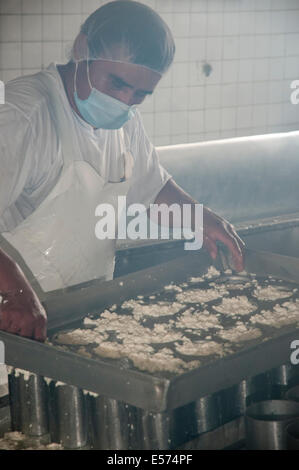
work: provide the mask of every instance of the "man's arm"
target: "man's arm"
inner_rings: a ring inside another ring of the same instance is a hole
[[[208,251],[213,259],[215,259],[217,255],[217,247],[216,242],[219,241],[225,244],[231,253],[236,271],[242,271],[244,267],[243,253],[242,252],[245,245],[244,243],[237,234],[233,226],[228,222],[208,209],[209,208],[203,207],[203,245]],[[184,204],[190,204],[192,208],[193,206],[199,203],[183,190],[180,186],[176,184],[174,180],[170,179],[161,190],[155,200],[155,204],[167,204],[168,206],[175,203],[181,206]],[[194,209],[190,211],[192,215],[191,220],[191,228],[194,232],[195,222],[195,213]],[[150,210],[148,208],[148,216]]]
[[[0,294],[2,298],[0,305],[0,329],[10,333],[33,338],[43,342],[46,338],[46,313],[37,296],[26,279],[23,273],[15,261],[8,256],[4,251],[0,249]]]

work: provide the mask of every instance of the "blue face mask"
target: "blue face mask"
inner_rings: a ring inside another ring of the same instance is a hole
[[[122,102],[110,96],[103,93],[91,86],[89,75],[89,65],[87,65],[87,76],[91,90],[90,94],[86,100],[83,100],[78,97],[76,86],[76,79],[78,63],[76,63],[76,68],[74,80],[74,97],[76,105],[83,119],[95,128],[112,129],[119,129],[130,119],[134,116],[136,108],[135,106],[129,106]]]

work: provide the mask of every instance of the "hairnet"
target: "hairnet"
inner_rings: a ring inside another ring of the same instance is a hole
[[[99,59],[138,64],[162,74],[167,70],[172,63],[175,51],[175,46],[172,34],[168,26],[156,12],[147,6],[138,2],[127,0],[120,0],[106,3],[89,16],[81,27],[81,33],[85,34],[87,38],[88,50],[88,57],[79,57],[79,60],[92,60]]]

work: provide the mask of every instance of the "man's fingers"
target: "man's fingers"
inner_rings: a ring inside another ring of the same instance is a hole
[[[218,250],[216,243],[211,239],[207,237],[205,237],[204,241],[204,245],[205,247],[208,251],[211,257],[215,260],[217,256]]]
[[[237,271],[242,271],[244,268],[244,263],[242,250],[239,245],[238,240],[231,235],[231,234],[223,232],[219,234],[219,241],[220,241],[225,244],[231,253],[233,258],[234,266]]]
[[[39,341],[44,342],[47,336],[47,327],[46,322],[43,321],[42,323],[36,326],[34,334],[34,338]]]

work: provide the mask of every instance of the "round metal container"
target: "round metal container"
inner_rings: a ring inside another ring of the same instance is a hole
[[[55,392],[54,406],[57,407],[58,426],[59,441],[64,448],[69,449],[77,449],[85,447],[87,444],[87,428],[86,403],[83,391],[74,386],[68,385],[56,385]]]
[[[291,422],[286,426],[286,431],[285,429],[286,434],[287,446],[287,450],[299,450],[299,417]]]
[[[245,417],[246,439],[246,448],[253,450],[279,450],[286,449],[286,440],[285,427],[290,421],[296,417],[299,417],[299,403],[285,400],[268,400],[252,404],[251,406],[247,408]]]

